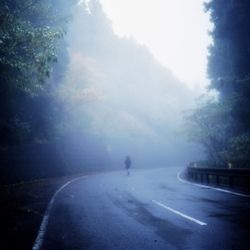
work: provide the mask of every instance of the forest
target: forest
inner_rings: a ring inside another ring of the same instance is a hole
[[[199,161],[207,166],[227,167],[229,163],[236,167],[250,167],[250,115],[249,104],[250,83],[248,54],[250,53],[250,20],[249,13],[250,3],[243,1],[211,0],[205,6],[205,11],[209,12],[214,27],[210,34],[214,42],[209,49],[208,75],[211,82],[207,91],[214,94],[205,94],[194,104],[196,93],[189,89],[155,59],[148,49],[131,38],[120,38],[114,34],[111,22],[106,16],[99,1],[95,0],[80,5],[77,0],[58,1],[47,0],[43,1],[29,0],[18,1],[4,0],[0,2],[0,16],[1,20],[0,33],[0,124],[1,176],[6,176],[4,181],[9,182],[80,172],[87,168],[117,168],[125,155],[132,151],[138,166],[187,164],[191,161]],[[189,110],[184,113],[186,123],[183,123],[183,110]],[[187,142],[186,133],[191,142]]]
[[[206,4],[205,8],[210,14],[211,20],[214,25],[211,35],[213,39],[213,45],[209,48],[208,75],[211,81],[208,89],[216,91],[216,95],[211,96],[207,95],[200,98],[198,107],[188,113],[187,116],[189,135],[191,139],[203,145],[207,156],[205,165],[225,167],[229,164],[234,167],[239,168],[245,168],[250,167],[250,123],[249,96],[250,92],[249,63],[249,51],[250,20],[249,16],[250,4],[248,1],[218,1],[214,0]]]

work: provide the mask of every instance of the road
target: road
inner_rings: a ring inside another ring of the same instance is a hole
[[[140,249],[146,250],[151,249],[182,249],[207,250],[250,249],[250,198],[237,196],[180,182],[176,176],[180,168],[161,168],[150,170],[134,170],[130,176],[126,176],[124,172],[114,172],[89,176],[87,178],[74,181],[58,193],[51,209],[49,216],[48,224],[45,229],[41,249],[51,250],[64,249],[76,250],[95,249],[101,250]]]

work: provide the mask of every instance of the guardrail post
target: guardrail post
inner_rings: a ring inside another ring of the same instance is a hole
[[[233,177],[231,176],[227,177],[229,178],[228,183],[230,188],[234,187],[233,186]]]
[[[203,183],[203,174],[200,174],[200,182]]]
[[[218,175],[216,175],[216,185],[219,185],[220,183],[220,179]]]
[[[209,178],[209,174],[206,174],[206,183],[209,184],[210,182]]]

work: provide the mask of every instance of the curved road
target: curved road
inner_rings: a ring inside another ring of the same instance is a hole
[[[250,249],[250,220],[249,216],[250,206],[250,198],[237,196],[211,189],[194,186],[180,182],[177,178],[178,168],[161,168],[150,170],[134,170],[130,176],[126,176],[125,172],[114,172],[92,176],[74,181],[58,194],[52,206],[41,249],[51,250],[64,249],[75,250],[96,249],[100,250],[141,249],[145,250],[150,249],[182,249],[207,250]]]

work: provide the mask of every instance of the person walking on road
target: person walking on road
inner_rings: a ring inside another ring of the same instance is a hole
[[[125,160],[124,164],[125,162],[125,167],[127,171],[127,175],[130,175],[130,171],[129,170],[131,166],[131,162],[132,164],[130,157],[131,156],[126,156]]]

